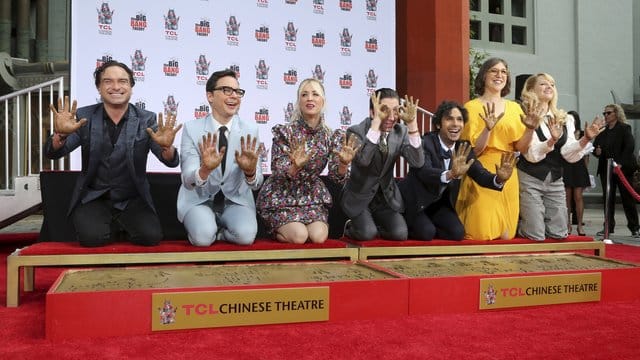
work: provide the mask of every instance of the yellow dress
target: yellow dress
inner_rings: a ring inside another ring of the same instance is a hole
[[[456,206],[456,210],[465,230],[465,239],[486,240],[501,239],[504,232],[509,239],[515,237],[519,213],[519,183],[517,171],[515,168],[512,175],[505,184],[501,192],[479,186],[475,181],[468,177],[463,177]],[[505,114],[492,130],[485,149],[477,158],[488,171],[495,172],[497,166],[500,162],[502,152],[516,152],[514,145],[524,134],[526,128],[519,117],[523,113],[518,103],[506,99]],[[470,141],[473,146],[485,127],[485,123],[480,116],[483,112],[483,103],[475,98],[464,105],[469,113],[469,119],[462,132],[462,139]]]

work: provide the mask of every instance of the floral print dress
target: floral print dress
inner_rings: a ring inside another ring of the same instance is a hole
[[[258,196],[256,206],[259,214],[264,221],[269,230],[273,233],[280,227],[292,222],[299,222],[306,224],[318,221],[328,222],[328,211],[332,204],[332,199],[329,191],[320,176],[328,163],[328,175],[331,180],[343,185],[348,177],[349,171],[343,177],[338,174],[339,159],[333,150],[340,150],[345,131],[337,130],[333,132],[321,122],[316,128],[310,128],[302,118],[287,124],[279,124],[272,127],[273,141],[271,151],[271,174],[262,186]],[[291,149],[290,144],[292,138],[301,144],[304,140],[306,152],[311,154],[311,160],[292,177],[288,173],[291,163],[288,153]]]

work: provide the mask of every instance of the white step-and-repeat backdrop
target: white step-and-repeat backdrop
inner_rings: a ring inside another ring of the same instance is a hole
[[[368,95],[378,87],[395,87],[395,0],[156,0],[152,1],[130,0],[88,1],[72,1],[71,95],[81,107],[100,101],[92,75],[95,68],[105,61],[112,59],[128,64],[134,72],[136,81],[131,102],[152,112],[176,112],[180,123],[206,116],[210,109],[205,93],[205,83],[212,72],[229,68],[239,75],[240,87],[247,91],[238,115],[259,124],[263,172],[270,173],[271,129],[273,125],[289,121],[299,82],[313,76],[323,81],[326,92],[325,120],[330,128],[345,128],[368,117]],[[167,168],[151,155],[149,163],[149,171],[180,171]],[[81,166],[79,149],[71,156],[71,168],[76,171]],[[179,149],[180,139],[179,132],[174,145]]]

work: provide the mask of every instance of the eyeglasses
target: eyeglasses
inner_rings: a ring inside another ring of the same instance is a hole
[[[492,68],[487,71],[493,75],[503,75],[507,76],[509,74],[508,70],[504,69],[498,69]]]
[[[606,116],[614,112],[612,111],[606,111],[601,114],[604,116]]]
[[[222,87],[217,87],[212,90],[214,91],[218,90],[222,91],[225,95],[230,96],[235,92],[236,93],[238,97],[243,97],[245,93],[245,90],[239,88],[235,89],[231,87],[225,86],[220,86]]]

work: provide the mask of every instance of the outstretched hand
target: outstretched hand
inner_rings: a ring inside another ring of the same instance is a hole
[[[69,97],[65,95],[64,100],[64,106],[61,98],[58,99],[58,104],[57,108],[52,104],[50,104],[50,110],[54,116],[53,121],[54,129],[55,133],[68,135],[74,132],[87,123],[87,119],[85,118],[77,120],[76,116],[77,106],[77,101],[74,100],[70,110]]]
[[[257,137],[253,137],[249,134],[247,134],[245,143],[245,138],[243,135],[240,140],[241,151],[235,150],[235,159],[237,163],[239,168],[246,174],[255,174],[257,164],[259,156],[258,157],[257,142]]]
[[[334,149],[334,153],[338,156],[340,163],[344,165],[349,165],[352,161],[360,147],[360,145],[355,135],[353,134],[345,134],[342,140],[342,145],[340,151]]]
[[[501,120],[504,115],[504,112],[496,116],[495,111],[495,103],[490,102],[483,105],[483,113],[485,114],[480,114],[480,118],[481,117],[485,123],[486,129],[490,131],[494,128],[497,123]]]
[[[158,129],[155,133],[150,127],[146,129],[147,132],[152,139],[154,141],[159,145],[164,148],[168,148],[172,146],[175,138],[176,133],[182,128],[182,124],[176,126],[177,119],[176,118],[176,114],[170,113],[167,114],[167,120],[164,124],[162,113],[158,113]]]
[[[524,114],[520,114],[522,123],[529,129],[534,130],[538,128],[542,120],[543,112],[542,108],[537,108],[531,103],[524,105],[523,110]]]
[[[498,182],[502,184],[506,182],[510,178],[517,163],[518,159],[513,152],[507,152],[501,154],[501,158],[500,165],[496,164],[496,174]]]
[[[471,150],[471,145],[467,142],[462,142],[453,152],[451,159],[451,166],[450,175],[454,178],[458,178],[466,174],[468,170],[475,160],[476,159],[471,159],[467,160]]]
[[[198,145],[200,153],[201,159],[201,165],[211,171],[218,167],[221,163],[226,151],[226,147],[221,148],[218,152],[217,143],[217,134],[208,133],[202,136],[202,141]]]
[[[412,95],[409,99],[408,95],[405,95],[403,104],[400,107],[399,112],[399,116],[406,125],[408,125],[416,120],[417,112],[417,108],[419,103],[419,99],[414,100]]]
[[[290,150],[287,152],[293,166],[297,169],[302,169],[308,162],[312,156],[311,152],[307,152],[305,147],[306,143],[306,138],[304,138],[300,141],[298,141],[293,137],[290,142]]]
[[[391,114],[391,110],[387,106],[380,103],[380,99],[381,93],[376,94],[377,93],[373,92],[370,97],[373,108],[373,115],[371,127],[372,129],[379,130],[381,124],[384,119],[388,118]]]
[[[588,140],[592,140],[593,139],[601,133],[605,128],[605,122],[603,118],[598,116],[597,116],[590,125],[587,122],[585,125],[585,135],[583,136],[586,136]]]
[[[549,129],[550,133],[551,136],[554,141],[558,141],[558,139],[562,136],[563,132],[563,127],[560,122],[556,118],[552,117],[548,117],[547,125]]]

